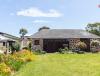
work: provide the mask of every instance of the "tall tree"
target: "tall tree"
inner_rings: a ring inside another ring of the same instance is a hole
[[[19,34],[21,34],[21,37],[23,37],[28,33],[27,29],[23,28],[21,28]]]
[[[23,28],[21,28],[19,32],[20,35],[21,33],[21,50],[23,48],[24,44],[23,45],[24,36],[28,33],[27,29]]]
[[[97,35],[100,36],[100,23],[95,23],[91,24],[88,24],[86,28],[87,31],[89,32]]]

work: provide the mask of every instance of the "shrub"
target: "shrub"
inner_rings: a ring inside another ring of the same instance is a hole
[[[15,57],[12,55],[1,55],[0,58],[2,63],[4,63],[11,67],[12,70],[17,71],[23,63],[19,58]]]
[[[20,49],[20,44],[18,43],[13,43],[13,46],[12,44],[11,49],[12,53],[16,51],[19,51]]]
[[[91,46],[92,46],[96,47],[100,45],[100,42],[98,40],[94,40],[91,42]]]
[[[32,43],[30,42],[28,46],[28,50],[30,50],[31,52],[32,48]]]
[[[7,76],[12,73],[10,72],[12,71],[18,71],[22,65],[35,59],[35,55],[31,52],[27,50],[23,50],[21,51],[20,51],[10,55],[0,55],[0,75],[4,76],[7,75]],[[1,65],[1,63],[2,63],[2,64]],[[2,69],[3,68],[5,69]],[[8,71],[5,71],[6,70]]]
[[[78,54],[84,54],[86,52],[84,51],[77,51]]]
[[[24,47],[21,49],[25,50],[28,50],[28,47]]]
[[[60,51],[58,52],[62,54],[67,53],[72,53],[72,51],[67,48],[69,47],[65,47],[64,49],[61,48],[57,51]]]
[[[44,54],[46,53],[46,51],[40,50],[36,50],[32,52],[37,55]]]
[[[3,62],[3,56],[4,58],[3,54],[0,54],[0,62]]]
[[[8,59],[5,63],[10,66],[12,70],[17,71],[18,71],[21,66],[23,63],[20,59],[19,61],[19,58],[15,58],[14,56],[10,56],[9,54]]]
[[[11,72],[10,66],[9,68],[5,63],[0,63],[0,75],[5,76],[10,76]]]
[[[22,64],[27,63],[25,62],[29,62],[33,60],[34,60],[35,56],[36,55],[32,55],[34,54],[27,50],[23,50],[15,53],[11,56],[9,56],[9,61],[6,63],[11,66],[13,70],[18,71]]]
[[[80,51],[84,51],[87,47],[87,45],[83,42],[78,42],[76,45],[76,46]]]
[[[35,59],[35,55],[31,52],[28,50],[23,50],[21,51],[20,51],[14,54],[15,56],[20,58],[21,59],[26,62],[29,61],[31,61]]]
[[[94,40],[91,42],[91,46],[95,47],[91,49],[93,50],[91,50],[93,54],[94,53],[98,53],[100,50],[100,42],[98,40]]]

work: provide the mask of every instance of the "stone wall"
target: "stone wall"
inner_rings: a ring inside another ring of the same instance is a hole
[[[76,45],[79,41],[80,43],[80,39],[78,38],[70,38],[69,41],[69,48],[73,50],[75,50],[77,48]]]
[[[32,46],[33,50],[43,50],[43,39],[32,39]],[[80,38],[71,38],[67,39],[69,42],[69,48],[73,50],[77,49],[76,45],[79,41],[80,43]],[[34,41],[37,40],[39,40],[39,45],[34,45]],[[90,39],[90,44],[92,40],[99,40],[100,42],[100,39]],[[92,48],[94,47],[90,46],[90,50],[94,49]]]
[[[43,39],[32,39],[32,49],[35,50],[43,50]],[[35,45],[34,41],[35,43],[35,40],[39,40],[39,45]]]
[[[43,39],[32,39],[32,49],[35,50],[43,50]],[[81,40],[78,38],[70,38],[72,39],[68,39],[69,43],[69,48],[74,50],[74,49],[78,48],[76,47],[76,43],[77,43]],[[35,40],[39,40],[39,45],[34,45]]]
[[[25,47],[27,47],[31,41],[31,39],[26,37],[24,37],[22,41],[21,39],[22,48]]]
[[[78,38],[71,38],[70,40],[69,38],[69,43],[70,49],[74,50],[74,49],[78,48],[76,46],[76,43],[80,42],[80,39]],[[96,51],[97,47],[93,48],[95,47],[91,46],[91,43],[90,46],[90,51],[94,49],[95,49]],[[95,39],[90,39],[90,44],[92,41],[92,40],[96,40],[100,41],[100,39],[97,39],[93,38]]]

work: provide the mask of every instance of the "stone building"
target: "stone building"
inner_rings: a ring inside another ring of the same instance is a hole
[[[30,37],[31,36],[25,36],[22,38],[20,38],[21,49],[29,46],[29,45],[32,41]]]
[[[90,51],[92,46],[90,45],[92,40],[97,39],[100,41],[100,37],[98,36],[85,31],[86,30],[76,29],[43,29],[39,31],[31,36],[32,40],[32,44],[33,50],[40,49],[38,50],[43,50],[50,53],[53,52],[57,52],[59,48],[64,48],[64,46],[66,46],[70,49],[74,49],[73,50],[77,48],[76,46],[76,42],[77,43],[80,41],[84,42],[85,44],[86,42],[87,47],[86,51]]]

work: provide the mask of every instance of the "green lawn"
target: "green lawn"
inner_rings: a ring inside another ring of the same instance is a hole
[[[25,65],[21,68],[19,72],[15,73],[17,74],[13,76],[100,76],[100,54],[46,54],[44,55],[39,55],[36,61],[32,62],[29,63]]]

